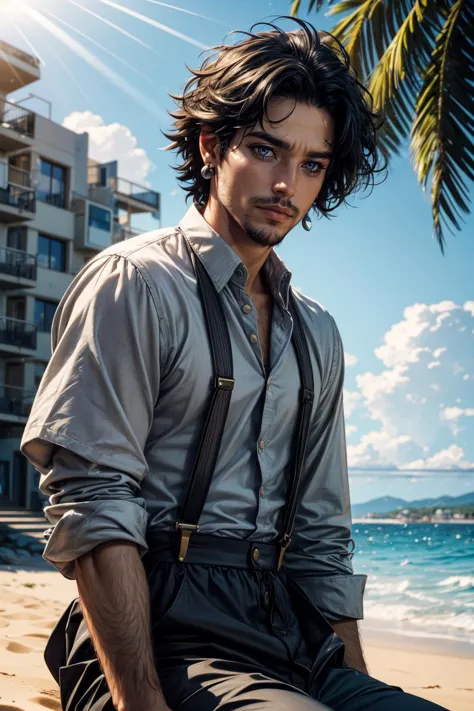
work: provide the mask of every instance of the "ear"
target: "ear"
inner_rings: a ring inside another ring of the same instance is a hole
[[[206,165],[210,165],[215,168],[219,162],[219,157],[220,142],[218,136],[210,130],[208,126],[203,126],[200,133],[199,140],[199,147],[201,156],[204,164]]]

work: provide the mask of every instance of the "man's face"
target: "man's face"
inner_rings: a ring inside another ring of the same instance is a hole
[[[217,170],[216,187],[218,201],[225,207],[231,220],[238,224],[252,241],[265,246],[274,246],[280,243],[288,232],[307,214],[321,189],[330,160],[333,124],[329,111],[278,97],[269,103],[267,120],[250,131],[242,129],[237,132]],[[275,123],[285,116],[289,117],[279,123]]]

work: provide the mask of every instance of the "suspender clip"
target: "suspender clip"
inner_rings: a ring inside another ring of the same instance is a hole
[[[283,535],[281,542],[281,546],[279,558],[278,563],[277,570],[278,572],[281,568],[283,563],[284,556],[287,549],[291,542],[291,538],[286,534]]]
[[[178,521],[176,524],[176,529],[181,532],[180,549],[178,558],[180,562],[183,562],[186,556],[188,548],[189,542],[190,537],[192,532],[199,531],[199,525],[195,524],[188,524]]]
[[[231,378],[227,378],[219,376],[216,379],[216,387],[219,389],[224,389],[233,390],[234,386],[235,380]]]

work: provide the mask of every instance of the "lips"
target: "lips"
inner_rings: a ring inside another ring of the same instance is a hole
[[[272,207],[260,207],[259,209],[263,210],[271,220],[282,221],[292,216],[287,211],[280,208]]]

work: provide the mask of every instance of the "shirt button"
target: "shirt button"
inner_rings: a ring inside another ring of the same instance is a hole
[[[263,439],[259,441],[259,447],[262,451],[263,450],[265,446],[265,442]]]
[[[264,598],[264,603],[267,608],[269,607],[270,601],[270,596],[268,591],[265,591]]]
[[[250,313],[252,311],[252,307],[248,304],[244,304],[242,308],[243,312],[246,314]]]
[[[258,342],[258,338],[256,334],[251,334],[249,337],[250,342],[253,344],[257,343]]]
[[[254,548],[252,556],[254,561],[258,561],[259,557],[259,550],[258,548]]]

